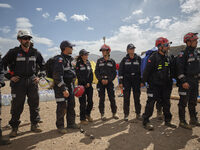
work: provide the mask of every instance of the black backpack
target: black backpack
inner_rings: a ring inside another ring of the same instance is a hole
[[[57,55],[48,59],[45,65],[46,75],[48,78],[53,78],[53,74],[54,64],[56,60],[56,58],[61,57],[63,57],[61,55]]]

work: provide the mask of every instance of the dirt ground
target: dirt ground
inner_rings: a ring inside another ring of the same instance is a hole
[[[86,132],[94,135],[94,139],[84,135],[78,130],[69,129],[67,134],[62,135],[57,132],[55,124],[56,116],[56,101],[42,102],[40,104],[40,114],[43,122],[40,125],[44,132],[38,133],[34,133],[30,132],[29,109],[27,104],[25,104],[24,110],[21,116],[21,123],[19,129],[19,136],[11,139],[12,144],[7,146],[1,146],[0,150],[30,150],[34,149],[39,150],[102,150],[175,150],[179,149],[194,150],[200,150],[200,128],[196,127],[192,130],[188,130],[180,128],[172,129],[165,127],[162,121],[157,120],[155,110],[151,120],[156,129],[150,132],[144,129],[141,122],[134,119],[135,117],[133,101],[133,97],[131,96],[130,114],[129,116],[130,122],[123,122],[123,98],[117,96],[120,94],[120,90],[116,90],[116,99],[118,110],[119,120],[115,120],[111,118],[111,112],[108,98],[106,96],[105,109],[105,114],[108,120],[103,123],[100,119],[100,114],[98,110],[98,101],[99,101],[95,84],[94,87],[94,98],[93,96],[94,106],[91,116],[94,118],[94,122],[82,127],[86,130]],[[10,130],[8,123],[10,116],[10,106],[3,106],[2,111],[2,121],[3,133],[5,136],[9,134]],[[177,109],[178,100],[171,100],[171,111],[173,115],[172,122],[178,126],[179,123]],[[141,97],[142,111],[143,113],[146,102],[146,93],[142,91]],[[76,122],[79,123],[79,103],[76,97]],[[8,86],[1,91],[4,93],[9,93],[9,88]],[[173,91],[173,95],[177,95],[177,87]],[[188,109],[186,112],[186,119],[189,120]],[[200,110],[200,103],[198,103],[197,108],[198,113]],[[200,119],[200,112],[198,116]]]

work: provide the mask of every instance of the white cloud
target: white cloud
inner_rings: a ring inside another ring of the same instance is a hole
[[[138,22],[140,24],[145,24],[149,22],[150,21],[149,17],[147,17],[143,19],[139,19]]]
[[[169,19],[161,19],[163,20],[159,20],[161,21],[156,24],[155,25],[156,28],[165,29],[167,29],[168,26],[169,28],[170,22],[173,20]]]
[[[42,11],[44,9],[40,8],[36,8],[36,11]]]
[[[180,4],[181,10],[182,12],[187,13],[191,13],[196,11],[200,11],[200,0],[189,0],[183,1],[185,0],[179,0],[181,5]]]
[[[55,16],[55,20],[61,20],[62,21],[67,22],[66,15],[62,12],[58,12],[58,15]]]
[[[87,30],[94,30],[94,28],[92,27],[87,27]]]
[[[4,56],[6,54],[9,49],[15,47],[17,45],[19,45],[18,41],[15,39],[4,38],[0,37],[0,51]]]
[[[81,15],[73,14],[75,15],[71,16],[71,20],[72,19],[75,21],[85,21],[90,19],[85,15]]]
[[[132,16],[129,16],[121,20],[124,22],[127,22],[131,20],[132,18]]]
[[[128,22],[133,19],[134,15],[136,15],[143,14],[143,10],[139,9],[141,10],[137,10],[133,11],[131,15],[121,20],[124,22]]]
[[[141,10],[136,10],[131,13],[134,15],[136,15],[143,14],[143,10],[139,9]]]
[[[17,22],[16,25],[16,32],[18,32],[18,30],[27,30],[33,35],[33,39],[35,43],[43,44],[48,46],[49,47],[53,45],[52,39],[51,41],[50,39],[43,37],[39,37],[39,36],[34,34],[33,32],[32,34],[32,29],[30,29],[34,26],[29,22],[31,21],[27,18],[17,18],[16,21]]]
[[[43,14],[42,17],[47,18],[50,16],[49,13],[47,13],[47,12]]]
[[[53,55],[60,54],[60,50],[61,51],[59,47],[50,47],[52,48],[48,48],[47,51],[51,53],[51,55]]]
[[[9,26],[5,26],[1,28],[0,27],[0,31],[4,33],[9,33],[11,31]]]
[[[159,16],[154,17],[154,21],[158,27],[165,28],[165,30],[156,30],[152,28],[144,29],[134,24],[125,26],[121,26],[117,32],[112,36],[107,38],[106,41],[107,44],[110,45],[112,50],[117,50],[126,51],[126,48],[127,44],[132,43],[136,46],[136,53],[140,54],[141,52],[149,49],[153,47],[154,47],[155,42],[156,38],[162,36],[167,38],[174,43],[173,44],[172,46],[181,45],[183,44],[183,37],[186,33],[191,32],[200,32],[200,12],[198,12],[188,17],[187,19],[183,20],[178,20],[180,19],[174,21],[173,23],[171,19],[163,19]],[[103,43],[103,40],[98,40],[96,41],[74,41],[75,44],[78,45],[76,48],[78,50],[84,47],[85,48],[89,51],[94,54],[102,54],[98,52],[100,47]],[[165,24],[162,27],[161,24]]]
[[[47,45],[49,47],[51,47],[53,44],[52,40],[49,39],[44,37],[33,36],[34,41],[35,43]]]
[[[2,3],[0,3],[0,8],[12,8],[12,6],[8,4]]]
[[[21,17],[22,18],[17,18],[16,21],[17,22],[16,25],[16,30],[18,33],[18,30],[28,30],[31,34],[32,32],[31,28],[34,26],[29,22],[31,21],[27,18]]]

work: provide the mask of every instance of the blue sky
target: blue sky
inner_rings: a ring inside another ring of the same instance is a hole
[[[106,43],[110,45],[112,50],[117,50],[126,51],[127,44],[132,43],[136,46],[136,52],[139,53],[153,47],[155,42],[155,39],[161,36],[167,37],[171,41],[173,41],[173,46],[183,44],[182,39],[185,33],[190,32],[200,32],[200,0],[119,0],[56,0],[16,0],[0,0],[0,49],[3,55],[11,48],[20,45],[16,39],[16,34],[19,29],[25,29],[30,31],[33,36],[33,40],[36,48],[42,53],[45,58],[52,56],[60,52],[59,45],[62,40],[68,40],[77,45],[74,49],[74,53],[77,54],[80,49],[84,48],[95,54],[100,54],[99,49],[103,42],[102,37],[106,35]]]

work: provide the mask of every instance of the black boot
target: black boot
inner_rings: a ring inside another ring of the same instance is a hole
[[[11,143],[9,139],[5,138],[3,138],[1,129],[0,132],[0,145],[7,145]]]

